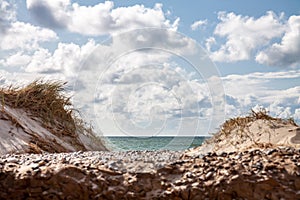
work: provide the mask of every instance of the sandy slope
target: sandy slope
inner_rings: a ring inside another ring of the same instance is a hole
[[[32,153],[51,152],[69,152],[83,150],[104,150],[106,149],[101,142],[92,136],[84,135],[80,133],[77,133],[73,135],[67,135],[59,134],[59,127],[44,127],[40,121],[36,118],[30,115],[30,113],[23,110],[22,109],[12,108],[6,105],[2,105],[0,111],[0,132],[1,136],[0,145],[0,154],[15,153],[23,153],[28,152]],[[54,134],[53,128],[57,128]]]
[[[195,155],[201,153],[205,153],[211,151],[219,153],[226,152],[238,152],[244,150],[248,150],[253,148],[270,147],[283,146],[287,146],[296,148],[300,148],[300,128],[295,124],[286,120],[278,119],[259,119],[252,121],[242,125],[237,125],[225,134],[220,131],[214,135],[211,139],[201,146],[191,150],[186,153],[188,155]]]

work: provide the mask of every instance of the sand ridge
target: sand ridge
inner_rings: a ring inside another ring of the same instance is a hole
[[[282,119],[272,118],[262,118],[247,120],[243,120],[248,117],[243,118],[242,117],[235,119],[230,119],[233,121],[242,121],[243,123],[237,122],[229,127],[226,127],[226,131],[222,130],[222,126],[220,131],[213,135],[212,137],[199,147],[189,150],[185,154],[190,155],[201,153],[211,152],[211,151],[220,153],[223,152],[232,152],[245,150],[255,148],[272,147],[281,146],[285,146],[297,148],[300,148],[300,129],[297,124],[292,121]]]

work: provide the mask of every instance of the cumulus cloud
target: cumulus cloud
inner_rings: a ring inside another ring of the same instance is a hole
[[[31,73],[52,73],[59,72],[63,73],[67,77],[74,77],[79,70],[82,63],[88,56],[97,46],[94,40],[90,40],[85,44],[81,46],[71,43],[59,43],[57,48],[52,54],[48,49],[40,48],[36,51],[30,57],[30,62],[25,66],[25,71]]]
[[[6,32],[6,31],[10,26],[10,22],[15,21],[16,19],[16,13],[14,5],[11,4],[6,1],[2,0],[0,0],[0,35]]]
[[[276,43],[274,44],[270,47],[265,50],[261,51],[256,57],[256,61],[262,64],[264,64],[274,66],[284,66],[282,67],[291,66],[299,66],[300,62],[300,16],[291,16],[287,22],[288,26],[287,30],[284,35],[280,43]]]
[[[144,66],[136,67],[130,71],[113,69],[104,74],[103,77],[111,77],[112,81],[106,81],[101,84],[99,79],[96,81],[102,86],[96,89],[96,97],[93,111],[96,112],[97,118],[102,119],[111,119],[120,126],[121,130],[130,132],[135,130],[140,133],[147,130],[154,134],[157,128],[165,129],[165,126],[170,126],[171,122],[180,127],[181,120],[188,119],[196,122],[201,117],[208,117],[207,111],[213,108],[212,106],[207,86],[205,83],[201,83],[195,80],[190,80],[189,74],[182,69],[176,69],[173,65],[155,66],[149,66]],[[174,126],[170,128],[176,131]],[[187,134],[194,134],[194,132],[186,133]],[[205,127],[209,126],[206,123]]]
[[[50,41],[58,39],[56,33],[49,29],[43,28],[19,21],[17,20],[16,15],[16,8],[15,4],[6,1],[0,0],[0,34],[1,38],[0,43],[0,49],[3,50],[18,50],[16,51],[25,50],[30,51],[39,48],[40,43]]]
[[[170,31],[154,31],[152,30],[131,32],[120,37],[111,33],[148,26],[177,30],[179,18],[172,22],[168,20],[163,12],[161,4],[157,4],[152,8],[147,8],[142,5],[138,5],[127,7],[115,8],[113,3],[109,1],[92,6],[81,6],[68,0],[48,1],[27,0],[27,6],[30,11],[46,28],[39,27],[16,20],[12,14],[5,36],[0,43],[2,49],[15,51],[0,61],[0,66],[17,67],[24,71],[13,77],[32,78],[43,76],[56,77],[70,82],[69,89],[74,91],[74,103],[80,109],[86,109],[83,113],[90,113],[94,117],[101,120],[106,117],[128,130],[139,127],[138,131],[160,127],[167,127],[176,128],[182,126],[191,131],[199,125],[199,119],[205,121],[201,126],[208,127],[207,118],[211,117],[214,109],[212,105],[220,100],[211,98],[212,92],[205,81],[197,80],[192,73],[176,62],[189,54],[195,53],[195,45],[190,39]],[[277,45],[281,53],[292,54],[283,48],[288,44],[295,44],[297,40],[296,34],[298,19],[290,17],[288,27],[281,17],[276,16],[273,12],[269,12],[259,18],[237,15],[233,13],[219,13],[220,22],[216,27],[214,35],[206,40],[206,48],[211,52],[214,59],[220,61],[233,61],[249,59],[259,48],[264,48],[265,58],[271,58],[273,46],[268,47],[274,39],[284,38]],[[230,75],[223,78],[226,94],[226,112],[227,116],[242,114],[249,111],[252,106],[261,103],[269,108],[276,116],[299,116],[299,87],[283,88],[279,91],[269,86],[275,80],[300,78],[300,70],[292,70],[285,72],[253,73],[245,75]],[[53,51],[41,46],[39,43],[56,40],[58,35],[48,28],[59,29],[60,28],[86,35],[101,35],[112,34],[112,39],[105,44],[96,44],[93,39],[82,45],[60,42]],[[191,28],[196,30],[200,26],[205,25],[206,21],[197,21]],[[225,42],[219,49],[215,50],[220,38],[226,38]],[[258,57],[257,62],[268,62]],[[0,77],[1,84],[7,80]],[[204,73],[210,74],[209,70],[205,68]],[[97,49],[98,54],[90,54]],[[197,58],[206,56],[197,54]],[[4,11],[7,6],[2,6]],[[300,49],[295,48],[295,53]],[[13,39],[19,37],[18,41]]]
[[[178,60],[185,58],[189,60],[186,56],[194,53],[195,45],[190,43],[192,40],[178,34],[176,35],[168,30],[160,31],[156,29],[148,29],[148,30],[126,33],[119,36],[113,36],[111,41],[106,45],[99,45],[87,59],[79,72],[77,77],[85,90],[76,90],[76,95],[74,100],[76,107],[85,109],[84,112],[90,115],[101,124],[103,119],[109,119],[118,124],[121,129],[131,130],[139,130],[140,134],[148,129],[156,130],[156,127],[165,126],[170,128],[183,127],[179,124],[184,123],[187,127],[185,120],[189,119],[196,129],[197,124],[200,119],[208,122],[202,126],[209,127],[208,119],[215,114],[213,108],[213,103],[211,99],[211,93],[205,80],[200,81],[196,78],[194,73],[198,73],[194,66],[187,66],[186,70],[182,64],[178,64]],[[197,62],[208,57],[201,58],[202,54],[195,54]],[[170,126],[176,122],[177,126]],[[209,63],[202,64],[207,67]],[[190,127],[193,135],[192,127]]]
[[[0,48],[4,50],[12,50],[16,49],[33,50],[37,49],[40,47],[40,43],[50,41],[56,40],[58,38],[57,37],[56,33],[49,29],[47,29],[31,25],[32,24],[17,21],[11,23],[9,28],[7,29],[0,42]]]
[[[199,119],[211,117],[213,113],[209,90],[206,84],[194,78],[194,74],[183,69],[176,61],[187,55],[193,54],[196,47],[192,40],[169,30],[148,29],[148,31],[124,33],[120,36],[114,35],[107,43],[97,44],[93,39],[82,45],[59,42],[53,52],[46,48],[38,47],[33,51],[18,51],[0,61],[1,66],[17,67],[21,70],[16,77],[24,79],[30,74],[31,80],[42,76],[55,77],[69,82],[68,88],[74,96],[73,103],[85,115],[87,120],[110,120],[119,123],[126,128],[131,129],[141,127],[146,133],[149,128],[153,131],[160,127],[165,131],[165,127],[176,129],[184,126],[194,134],[192,125],[197,125]],[[210,123],[204,123],[202,127],[207,127]],[[199,61],[199,53],[196,60]],[[192,124],[189,128],[187,124]],[[181,122],[188,119],[186,122]]]
[[[26,72],[51,73],[60,71],[61,72],[68,76],[72,76],[78,72],[78,70],[103,70],[110,61],[114,61],[114,68],[122,72],[123,70],[130,71],[132,67],[144,65],[147,63],[162,63],[167,61],[174,53],[181,54],[190,54],[195,50],[195,45],[187,38],[183,36],[173,35],[175,32],[165,30],[161,31],[154,29],[150,29],[142,32],[136,31],[122,34],[122,39],[118,36],[112,37],[108,43],[101,44],[96,44],[94,40],[90,40],[85,44],[81,46],[73,43],[59,43],[53,53],[44,48],[39,48],[31,54],[26,54],[19,52],[12,57],[16,58],[17,56],[23,60],[23,65]],[[8,57],[7,59],[1,61],[7,65],[13,66],[15,63],[10,62]],[[159,44],[162,49],[146,49]],[[108,74],[106,80],[111,81],[110,76],[113,74]],[[123,55],[121,59],[116,59],[125,52],[128,54]],[[79,68],[85,63],[84,69]],[[25,63],[28,59],[29,63]]]
[[[196,21],[190,26],[192,30],[197,30],[198,28],[207,24],[207,20],[200,20]]]
[[[231,62],[243,60],[248,60],[254,52],[258,47],[262,47],[269,44],[272,39],[280,37],[285,31],[285,26],[282,22],[281,17],[278,17],[274,12],[270,11],[264,15],[258,18],[251,17],[247,16],[237,15],[234,13],[219,12],[218,18],[221,22],[217,25],[214,31],[214,35],[220,37],[227,39],[224,45],[223,43],[218,50],[211,52],[211,56],[213,60],[217,61],[226,62]],[[208,48],[214,43],[214,39],[209,39],[206,44]]]
[[[300,123],[300,119],[297,112],[298,112],[300,100],[300,88],[295,81],[295,86],[291,86],[287,85],[284,88],[284,80],[295,79],[300,79],[300,70],[289,70],[291,71],[279,72],[258,73],[254,73],[243,75],[229,75],[222,78],[224,84],[225,92],[227,96],[226,109],[226,113],[227,117],[231,117],[236,116],[247,113],[252,108],[257,108],[260,106],[266,107],[272,116],[286,118],[294,117]],[[282,89],[278,89],[276,85],[280,85]]]
[[[28,0],[25,2],[27,3],[27,7],[31,12],[37,21],[42,25],[51,28],[55,29],[58,28],[63,28],[66,26],[68,18],[68,14],[64,11],[66,11],[66,7],[70,4],[70,0],[48,1],[44,0],[40,1]]]
[[[216,44],[217,43],[215,38],[214,37],[210,37],[206,39],[205,44],[206,49],[207,49],[210,53],[211,51],[212,46]]]
[[[206,49],[211,53],[211,57],[214,61],[225,62],[233,62],[245,60],[255,59],[255,61],[261,64],[272,66],[297,67],[300,62],[299,58],[300,50],[300,16],[296,15],[290,16],[287,21],[284,19],[284,15],[282,12],[279,16],[269,10],[266,14],[258,18],[247,16],[238,15],[234,13],[219,12],[218,16],[219,22],[214,31],[214,35],[205,40]],[[224,38],[226,42],[222,42]],[[281,42],[275,42],[279,40]]]
[[[300,108],[297,108],[295,111],[294,118],[299,121],[300,121]]]
[[[274,102],[274,96],[279,95],[275,99],[281,98],[282,97],[287,98],[288,94],[282,95],[281,90],[276,90],[276,86],[280,85],[280,88],[288,88],[290,84],[289,83],[286,87],[284,83],[286,79],[287,80],[292,79],[297,80],[300,79],[300,70],[288,70],[290,71],[268,72],[262,73],[258,72],[242,75],[233,74],[222,77],[223,82],[226,94],[236,97],[240,98],[244,98],[248,95],[253,95],[257,97],[264,97],[263,100],[270,102]],[[299,95],[299,91],[295,90],[294,93],[290,89],[289,93]],[[293,85],[299,85],[296,81]],[[268,99],[268,94],[270,96]]]
[[[31,57],[29,55],[25,55],[21,52],[17,52],[17,53],[6,57],[5,59],[1,59],[0,62],[3,66],[9,67],[13,66],[14,67],[19,67],[26,66],[30,61]]]
[[[93,71],[97,71],[102,76],[94,76],[100,86],[96,96],[96,102],[102,103],[100,105],[106,107],[106,114],[111,108],[116,113],[122,114],[129,113],[135,113],[136,118],[138,116],[142,118],[147,116],[151,111],[154,116],[158,117],[161,110],[157,109],[151,110],[153,106],[158,105],[166,112],[163,113],[171,117],[181,117],[179,111],[183,109],[182,114],[186,117],[196,116],[199,111],[199,106],[203,107],[211,107],[209,96],[209,91],[206,84],[198,82],[192,78],[192,74],[187,72],[180,67],[170,61],[168,55],[160,57],[162,53],[150,57],[142,62],[136,61],[140,58],[150,54],[153,55],[151,51],[144,52],[136,52],[132,54],[124,55],[108,69],[95,68]],[[154,62],[154,59],[159,60],[159,62]],[[139,116],[137,113],[139,110]]]
[[[169,28],[176,30],[179,22],[179,18],[172,22],[166,18],[166,16],[162,9],[162,4],[157,4],[152,8],[148,8],[142,5],[137,5],[126,7],[122,7],[114,8],[114,3],[111,1],[105,1],[104,3],[100,3],[93,6],[82,6],[77,3],[72,3],[68,0],[50,1],[42,0],[44,1],[36,0],[27,0],[27,7],[29,10],[41,24],[50,28],[64,28],[70,31],[86,35],[105,35],[117,32],[138,28],[151,27]]]

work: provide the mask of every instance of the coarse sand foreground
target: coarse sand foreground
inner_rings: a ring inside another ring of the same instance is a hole
[[[0,199],[196,199],[296,199],[300,199],[300,166],[299,162],[300,156],[300,149],[289,147],[275,147],[277,148],[254,149],[248,151],[225,153],[209,153],[193,157],[181,156],[174,152],[163,151],[145,152],[126,152],[126,157],[120,158],[119,152],[82,152],[55,154],[35,154],[5,155],[0,157]]]

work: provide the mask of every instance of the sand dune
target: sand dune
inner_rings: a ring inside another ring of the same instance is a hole
[[[10,87],[0,89],[0,97],[2,97],[0,112],[0,132],[1,136],[0,145],[0,154],[15,153],[22,153],[65,152],[93,150],[107,150],[101,140],[93,134],[92,130],[85,128],[84,123],[73,115],[72,110],[66,109],[70,104],[69,99],[61,95],[63,84],[56,82],[40,82],[36,81],[23,88],[16,88]]]
[[[269,116],[264,112],[258,112],[245,117],[240,117],[229,120],[222,125],[220,131],[216,133],[213,137],[208,140],[202,145],[194,149],[190,150],[185,154],[192,155],[202,153],[206,153],[212,151],[217,153],[228,152],[237,152],[252,149],[266,147],[288,146],[289,147],[300,148],[300,129],[296,123],[292,120],[288,120],[276,118]]]

